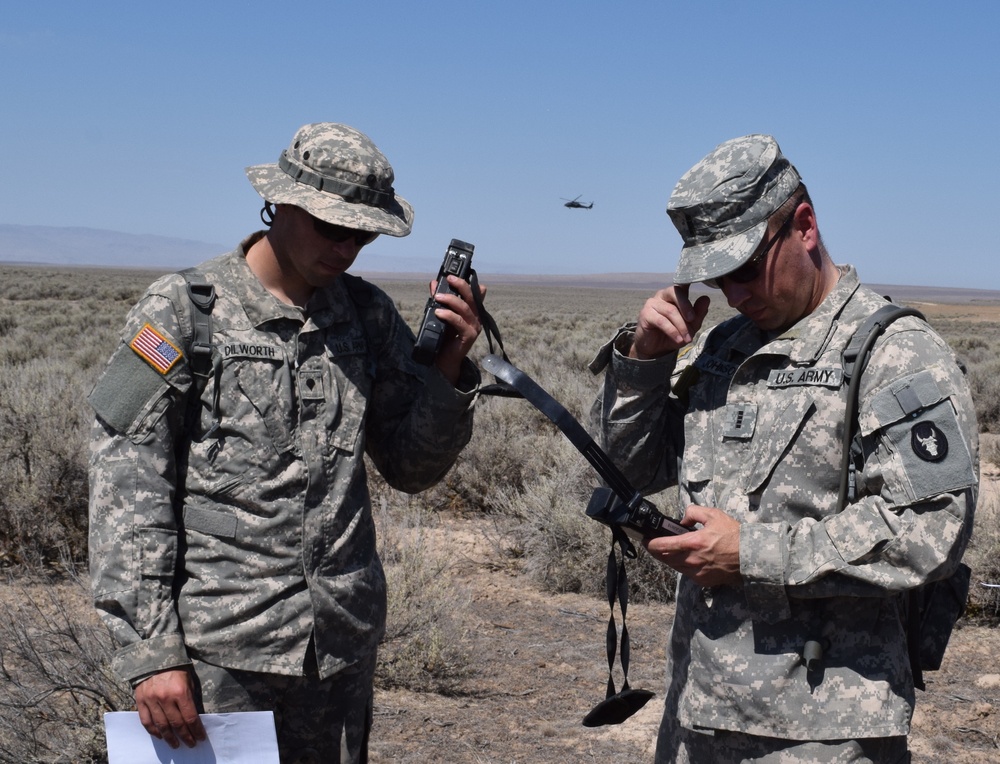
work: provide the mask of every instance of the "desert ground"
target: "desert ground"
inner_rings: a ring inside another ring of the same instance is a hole
[[[608,673],[604,637],[609,612],[607,602],[591,596],[541,593],[506,563],[487,540],[490,520],[458,513],[446,518],[440,529],[441,543],[455,549],[450,575],[473,592],[468,607],[476,666],[456,690],[446,695],[377,689],[371,761],[378,763],[435,761],[477,764],[584,762],[652,762],[663,699],[665,645],[673,614],[673,604],[630,604],[626,615],[633,646],[628,680],[632,687],[652,690],[657,694],[640,712],[620,725],[597,728],[582,727],[583,716],[604,697]],[[1000,758],[1000,629],[963,620],[952,636],[942,669],[925,675],[927,690],[918,693],[910,744],[915,764],[983,764]],[[995,292],[957,297],[951,291],[920,287],[884,287],[881,291],[920,309],[932,322],[938,318],[978,325],[1000,323],[1000,303]],[[1000,467],[983,462],[980,507],[1000,502]],[[613,671],[617,689],[621,687],[620,665]]]
[[[377,689],[371,759],[374,764],[436,762],[455,764],[562,764],[566,762],[652,762],[663,697],[663,655],[674,606],[662,604],[630,604],[626,617],[632,640],[629,680],[631,687],[653,690],[657,695],[637,714],[619,726],[582,727],[583,716],[604,697],[608,671],[603,640],[609,612],[607,603],[585,595],[543,594],[505,566],[487,540],[488,520],[458,515],[448,518],[438,530],[441,543],[452,547],[454,560],[450,575],[471,590],[469,635],[475,654],[474,671],[449,695]],[[961,623],[952,637],[942,670],[926,674],[927,691],[919,692],[910,741],[914,764],[979,764],[1000,760],[1000,630],[993,627]],[[998,500],[1000,469],[987,464],[983,477],[984,500]],[[620,665],[615,665],[616,688],[621,686]]]
[[[438,622],[456,616],[443,641],[466,659],[446,681],[425,691],[423,655],[440,656],[449,650],[428,649],[409,661],[409,679],[379,682],[370,759],[376,763],[506,764],[607,761],[651,763],[663,697],[664,652],[673,614],[672,604],[632,601],[627,612],[631,643],[630,685],[657,693],[644,709],[619,726],[584,728],[582,719],[604,696],[609,673],[604,642],[610,608],[599,595],[607,546],[590,557],[553,530],[554,544],[525,544],[523,518],[567,516],[575,543],[589,523],[572,489],[593,483],[584,461],[546,420],[525,405],[485,405],[477,415],[476,435],[446,483],[414,499],[378,490],[380,539],[404,539],[391,547],[406,550],[411,518],[418,517],[431,558],[426,567],[434,577],[406,579],[406,564],[397,564],[396,600]],[[99,708],[127,709],[131,698],[116,691],[104,696],[90,690],[118,686],[107,673],[107,639],[82,586],[73,587],[61,571],[82,567],[86,557],[86,432],[92,415],[82,401],[114,343],[122,316],[153,276],[64,269],[42,273],[36,268],[0,267],[0,391],[5,419],[0,431],[0,561],[0,619],[0,764],[100,762],[103,745]],[[499,279],[491,284],[490,307],[504,331],[510,356],[579,417],[590,407],[596,382],[583,372],[595,349],[623,321],[634,317],[653,284],[666,283],[663,275],[632,274],[627,281],[590,277],[578,283]],[[1000,760],[1000,630],[996,628],[1000,597],[993,593],[988,610],[959,623],[941,671],[926,675],[927,692],[919,692],[911,739],[915,762],[966,764]],[[1000,401],[1000,293],[889,286],[878,291],[921,309],[970,360],[970,375],[980,379],[983,401]],[[1000,584],[1000,479],[996,443],[1000,406],[982,423],[992,460],[983,461],[983,482],[972,569]],[[383,283],[413,326],[426,302],[426,283]],[[591,588],[541,587],[535,577],[541,561],[559,572],[581,573]],[[46,621],[49,591],[63,596],[65,621]],[[46,737],[43,753],[11,756],[4,751],[39,750],[34,737]],[[431,596],[443,580],[455,597]],[[620,663],[612,673],[617,689],[623,684]],[[35,666],[55,666],[54,674],[42,676]],[[68,643],[66,655],[50,648]]]

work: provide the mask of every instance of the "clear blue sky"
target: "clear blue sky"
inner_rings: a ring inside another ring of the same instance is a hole
[[[681,242],[664,212],[672,186],[683,172],[722,140],[752,132],[772,133],[811,188],[824,237],[836,262],[854,262],[867,282],[1000,289],[997,182],[1000,165],[1000,2],[699,2],[580,0],[302,2],[5,2],[0,23],[3,106],[0,121],[0,223],[89,227],[202,240],[228,248],[258,226],[259,200],[242,173],[246,165],[275,161],[300,124],[315,121],[343,121],[369,133],[397,170],[396,190],[416,207],[415,231],[406,239],[379,238],[373,253],[439,260],[452,236],[473,242],[480,272],[585,273],[674,270]],[[595,202],[590,211],[565,209],[561,196]]]

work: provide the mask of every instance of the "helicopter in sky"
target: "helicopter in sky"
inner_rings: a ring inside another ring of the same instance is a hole
[[[581,198],[578,195],[575,199],[571,200],[563,198],[564,202],[565,202],[564,206],[568,208],[591,209],[593,206],[593,201],[588,204],[577,201]]]

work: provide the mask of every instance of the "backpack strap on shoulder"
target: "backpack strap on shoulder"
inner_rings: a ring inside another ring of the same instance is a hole
[[[194,309],[191,314],[193,332],[189,345],[190,368],[194,379],[194,384],[200,395],[209,380],[214,376],[215,382],[213,401],[213,423],[207,432],[197,440],[203,441],[213,434],[220,424],[220,398],[221,356],[213,352],[212,331],[212,311],[216,298],[215,288],[198,269],[192,268],[179,272],[186,282],[188,296]]]
[[[190,343],[191,368],[194,375],[203,379],[210,377],[212,372],[212,318],[211,314],[216,298],[215,287],[196,269],[188,269],[180,272],[186,282],[188,295],[195,309],[192,313],[193,336]]]
[[[856,420],[860,382],[868,361],[868,357],[875,342],[892,322],[905,316],[915,316],[925,321],[923,314],[913,308],[901,306],[889,303],[868,317],[855,333],[842,354],[845,380],[849,380],[847,403],[844,421],[842,448],[841,477],[837,511],[841,511],[846,505],[856,499],[856,466],[852,455],[861,456],[861,443]]]
[[[906,634],[908,656],[915,689],[925,690],[923,669],[938,669],[954,623],[962,614],[968,590],[969,568],[962,563],[956,573],[945,579],[912,589],[905,595],[903,617]],[[845,379],[849,379],[847,407],[845,417],[840,490],[837,511],[842,511],[847,504],[856,500],[856,464],[863,452],[858,424],[856,420],[860,380],[865,370],[871,349],[877,339],[893,321],[908,315],[927,320],[918,310],[889,303],[871,315],[855,333],[843,354]],[[934,617],[930,619],[941,623],[924,623],[934,606]]]

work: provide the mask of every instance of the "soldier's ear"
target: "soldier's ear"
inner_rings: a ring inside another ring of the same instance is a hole
[[[820,239],[817,220],[814,210],[809,202],[801,202],[793,214],[792,235],[797,235],[801,237],[807,249],[813,249],[818,248]]]

